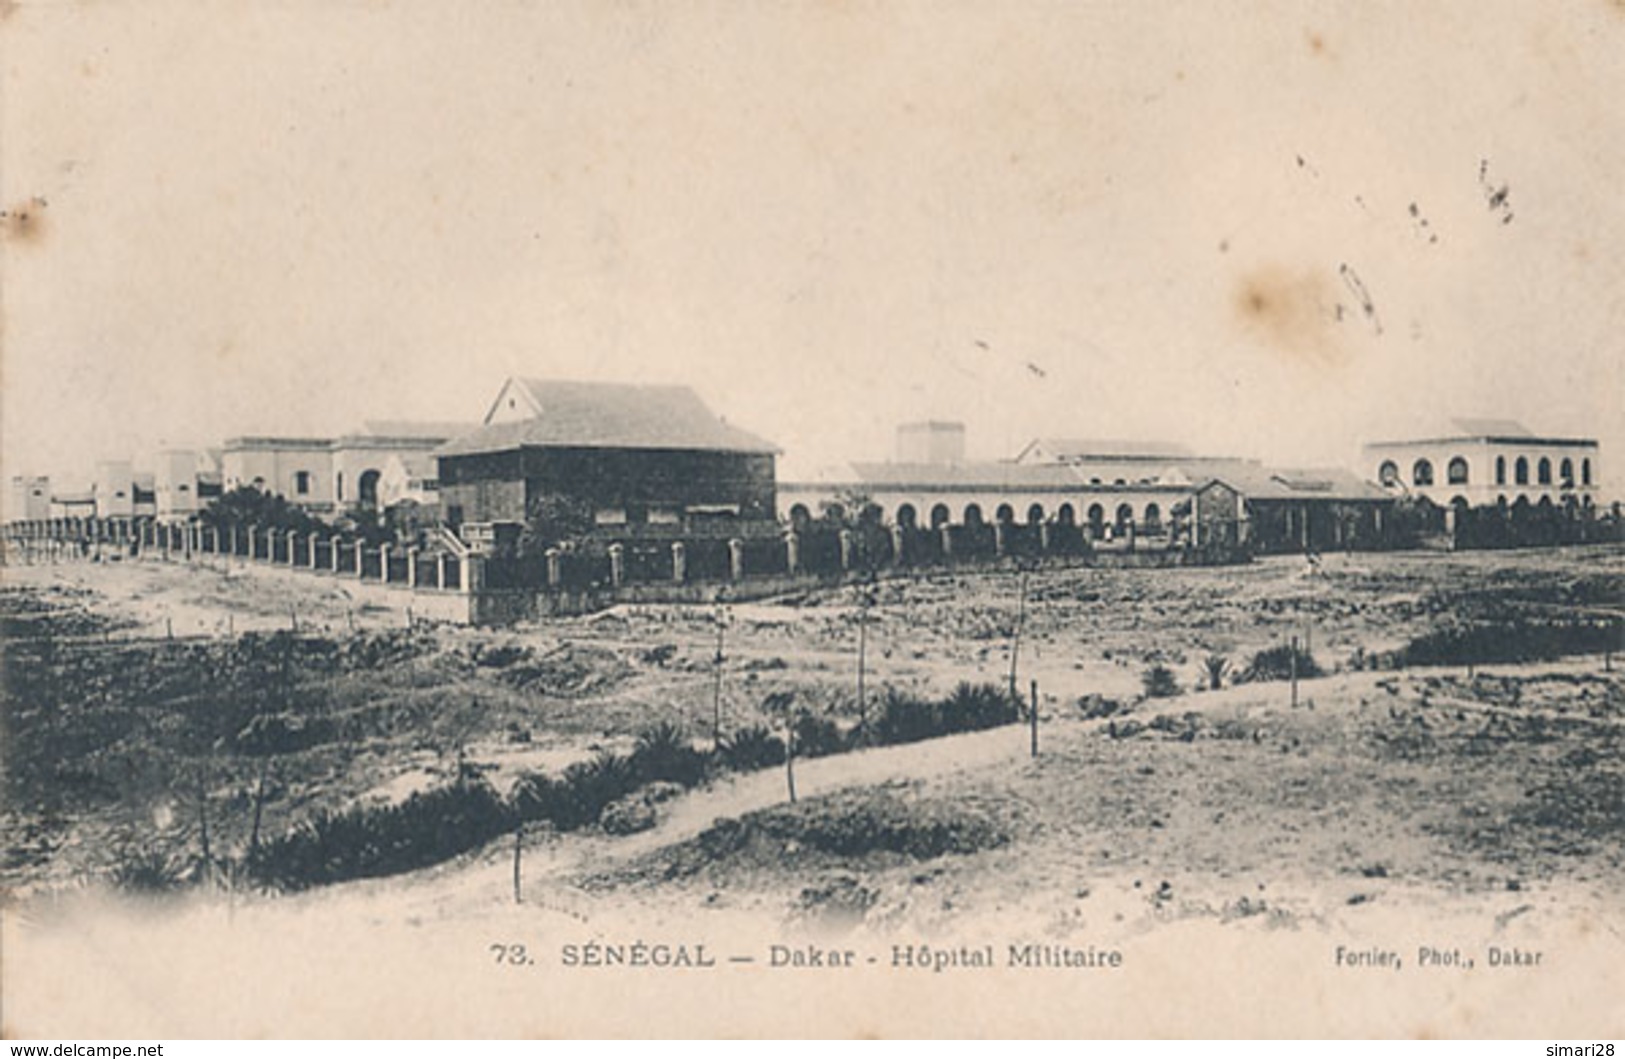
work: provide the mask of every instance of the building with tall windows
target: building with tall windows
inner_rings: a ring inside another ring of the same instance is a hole
[[[1364,465],[1391,494],[1422,497],[1442,507],[1549,507],[1589,512],[1597,507],[1603,494],[1598,442],[1594,439],[1536,435],[1519,423],[1507,420],[1453,419],[1447,429],[1416,439],[1372,442],[1364,445]]]
[[[224,489],[251,486],[280,496],[314,513],[341,512],[356,508],[371,510],[388,505],[379,485],[392,458],[419,464],[445,443],[476,428],[473,424],[455,422],[367,421],[363,430],[336,438],[249,436],[230,438],[224,444],[220,460]]]

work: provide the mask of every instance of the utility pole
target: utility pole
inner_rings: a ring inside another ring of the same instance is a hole
[[[721,736],[721,712],[720,703],[722,687],[727,614],[724,605],[719,602],[716,609],[715,618],[717,630],[717,640],[714,661],[713,714],[713,749],[719,748]]]
[[[1020,577],[1018,599],[1018,612],[1011,645],[1009,680],[1009,692],[1012,699],[1018,701],[1020,697],[1017,684],[1017,670],[1020,641],[1024,623],[1028,578],[1028,571],[1023,567]]]
[[[1038,716],[1038,692],[1036,680],[1031,680],[1030,685],[1030,715],[1031,737],[1031,756],[1036,759],[1039,751]]]
[[[867,613],[873,601],[871,587],[866,584],[859,587],[859,613],[858,617],[859,629],[857,685],[857,702],[860,719],[859,730],[867,734],[866,691],[865,679],[866,671]]]
[[[1291,639],[1289,659],[1291,690],[1291,708],[1296,709],[1298,705],[1298,660],[1299,638],[1294,635]]]

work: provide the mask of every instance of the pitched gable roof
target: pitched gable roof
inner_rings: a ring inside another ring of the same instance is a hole
[[[437,449],[437,456],[467,455],[526,447],[698,450],[774,454],[778,451],[771,443],[719,420],[689,387],[575,382],[533,379],[515,379],[527,392],[539,414],[529,419],[490,423]]]
[[[1032,442],[1017,457],[1018,461],[1037,450],[1042,450],[1052,459],[1065,462],[1091,459],[1158,458],[1189,458],[1194,455],[1188,447],[1173,442],[1114,439],[1040,438]]]
[[[1209,480],[1219,480],[1251,499],[1265,500],[1314,499],[1344,501],[1378,501],[1392,499],[1384,490],[1353,473],[1339,468],[1283,469],[1237,461],[1209,473]]]

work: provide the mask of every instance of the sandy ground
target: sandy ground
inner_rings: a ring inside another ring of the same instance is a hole
[[[801,805],[877,793],[913,806],[990,820],[1007,840],[974,852],[917,859],[884,852],[838,857],[775,839],[710,858],[694,855],[717,820],[782,810],[787,788],[780,769],[724,778],[667,803],[656,828],[631,837],[535,832],[525,838],[517,902],[511,840],[412,876],[347,884],[287,897],[222,892],[146,903],[81,885],[9,905],[5,921],[5,1031],[35,1035],[565,1035],[587,1033],[922,1035],[954,1034],[1609,1037],[1625,1033],[1625,821],[1616,819],[1625,680],[1591,657],[1537,665],[1385,672],[1350,668],[1356,653],[1390,650],[1486,585],[1570,586],[1625,569],[1618,550],[1462,556],[1333,556],[1314,578],[1286,560],[1231,571],[1052,571],[1029,580],[1019,675],[1041,687],[1040,755],[1020,726],[796,763]],[[477,741],[472,752],[502,769],[561,763],[628,734],[624,718],[645,709],[706,723],[716,629],[711,608],[627,608],[592,618],[505,632],[441,630],[446,640],[596,651],[626,668],[622,680],[536,709],[570,736],[529,746]],[[943,690],[961,679],[1003,680],[1019,603],[1015,574],[886,584],[867,616],[869,685]],[[730,721],[743,721],[769,690],[790,690],[835,712],[853,710],[857,611],[849,592],[731,608],[724,699]],[[355,614],[345,597],[202,571],[125,566],[26,571],[33,584],[86,587],[122,622],[287,623],[290,605],[309,623],[394,625],[399,615]],[[1297,634],[1334,674],[1302,684],[1296,711],[1278,682],[1195,692],[1204,654],[1244,655]],[[581,967],[582,945],[705,947],[711,968]],[[1010,967],[1009,948],[1048,944],[1091,960],[1119,952],[1120,967]],[[1137,703],[1142,669],[1153,662],[1174,668],[1186,694]],[[850,968],[773,966],[808,949],[853,953]],[[429,766],[396,761],[365,783],[409,787]],[[1076,700],[1091,693],[1121,700],[1127,713],[1086,719]],[[990,947],[993,967],[920,965]]]

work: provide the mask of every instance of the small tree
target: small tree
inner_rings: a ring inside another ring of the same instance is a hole
[[[1142,675],[1142,687],[1147,698],[1177,697],[1181,691],[1174,673],[1169,667],[1160,664],[1149,667]]]

